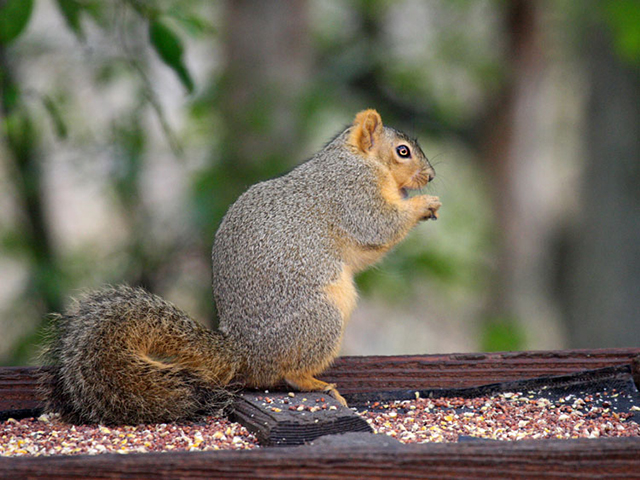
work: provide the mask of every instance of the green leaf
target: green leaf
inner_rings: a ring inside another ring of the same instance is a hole
[[[604,4],[605,10],[608,23],[613,33],[615,49],[620,57],[630,63],[640,64],[640,2],[637,0],[610,0]]]
[[[6,0],[0,8],[0,43],[7,45],[16,39],[23,31],[27,25],[33,10],[34,0]]]
[[[49,115],[53,125],[55,132],[59,139],[63,140],[68,137],[68,129],[66,124],[55,101],[50,97],[45,94],[42,98],[43,104],[46,110]]]
[[[58,7],[67,24],[75,34],[81,42],[85,38],[80,21],[80,15],[83,9],[82,4],[77,0],[57,0]]]
[[[184,48],[180,39],[167,25],[158,19],[150,20],[149,30],[150,42],[164,63],[174,70],[183,85],[190,94],[194,89],[194,83],[183,61]]]

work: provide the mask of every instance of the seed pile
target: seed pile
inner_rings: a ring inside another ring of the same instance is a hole
[[[302,412],[308,412],[312,413],[329,410],[337,410],[338,406],[327,404],[325,397],[320,397],[310,400],[302,395],[297,397],[295,393],[289,392],[287,397],[280,397],[260,396],[254,397],[265,410],[269,410],[277,413],[286,410]]]
[[[463,436],[498,440],[593,438],[640,436],[640,406],[633,406],[633,397],[626,398],[626,408],[618,411],[618,397],[622,395],[613,390],[591,395],[569,395],[552,400],[529,393],[503,393],[488,397],[419,399],[388,402],[374,402],[358,412],[372,427],[376,433],[391,435],[403,443],[456,442]],[[136,426],[70,425],[61,421],[57,415],[42,415],[38,418],[10,419],[0,423],[0,456],[57,455],[175,451],[199,451],[229,449],[237,450],[258,448],[257,440],[241,425],[222,418],[209,417],[198,423],[140,425]],[[302,413],[336,409],[320,398],[308,403],[306,398],[294,400],[295,394],[290,393],[288,398],[276,400],[268,396],[258,398],[266,409],[276,412],[288,409]]]
[[[398,401],[383,404],[375,402],[368,406],[369,410],[360,412],[376,432],[389,435],[404,443],[455,442],[461,437],[474,437],[499,440],[594,438],[640,436],[640,425],[632,420],[633,413],[619,412],[607,399],[607,395],[617,395],[615,391],[578,398],[572,394],[553,402],[545,398],[538,398],[520,393],[502,393],[490,397],[421,399]],[[639,406],[632,406],[632,412],[640,412]]]
[[[140,425],[136,426],[118,426],[90,425],[82,426],[70,425],[59,420],[56,415],[45,414],[37,418],[11,419],[0,423],[0,456],[49,455],[64,455],[176,451],[200,451],[230,449],[235,450],[257,448],[257,439],[240,425],[221,418],[209,417],[198,423]]]

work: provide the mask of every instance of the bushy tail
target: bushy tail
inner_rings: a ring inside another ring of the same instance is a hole
[[[238,370],[238,356],[224,335],[205,328],[168,302],[141,289],[119,286],[88,293],[75,302],[63,315],[53,315],[47,340],[42,356],[44,367],[41,372],[41,390],[48,411],[59,412],[64,420],[75,423],[132,424],[177,421],[219,412],[231,403],[233,395],[228,386]]]

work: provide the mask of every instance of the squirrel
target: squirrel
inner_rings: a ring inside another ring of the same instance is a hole
[[[213,289],[219,320],[218,331],[207,329],[167,301],[140,288],[124,286],[110,287],[87,293],[69,307],[64,314],[51,316],[51,331],[43,353],[45,368],[41,374],[41,387],[47,410],[60,413],[63,420],[75,423],[132,424],[179,421],[219,412],[232,403],[234,385],[252,388],[269,388],[283,381],[296,390],[325,392],[346,405],[336,386],[316,379],[337,357],[343,332],[358,299],[353,275],[380,259],[421,220],[438,219],[439,198],[422,194],[409,196],[408,191],[420,189],[434,178],[435,172],[416,140],[383,124],[380,115],[370,108],[357,114],[353,123],[315,155],[285,175],[252,186],[229,208],[216,234],[212,251]]]

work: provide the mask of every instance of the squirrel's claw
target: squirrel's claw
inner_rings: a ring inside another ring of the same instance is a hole
[[[432,219],[433,220],[437,220],[439,217],[438,211],[441,206],[441,202],[439,201],[438,197],[428,196],[423,197],[427,202],[425,215],[420,218],[421,221]]]
[[[344,407],[348,407],[348,405],[345,399],[344,398],[338,391],[335,384],[329,384],[324,391],[330,395],[336,400]]]
[[[438,215],[437,211],[429,211],[427,214],[420,219],[421,221],[434,220],[434,221],[438,219]]]

